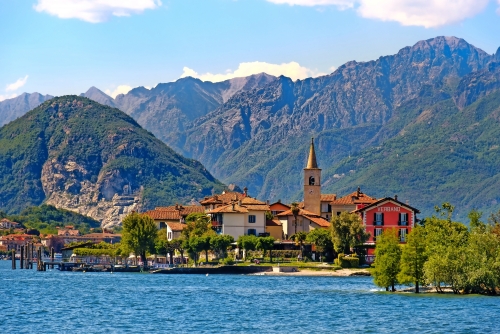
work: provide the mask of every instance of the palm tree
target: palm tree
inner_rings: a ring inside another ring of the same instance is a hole
[[[307,233],[303,232],[299,232],[295,234],[294,234],[291,239],[294,240],[297,246],[300,245],[301,257],[302,259],[303,257],[303,246],[305,239],[306,241]]]

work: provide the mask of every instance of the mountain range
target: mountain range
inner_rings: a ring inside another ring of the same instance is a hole
[[[496,190],[500,185],[496,177],[500,172],[500,159],[496,150],[499,144],[497,116],[499,105],[497,97],[500,86],[500,50],[491,55],[459,38],[453,37],[435,37],[401,49],[398,53],[367,62],[349,61],[329,75],[294,81],[286,77],[275,77],[263,74],[216,83],[187,78],[148,89],[140,87],[113,99],[94,87],[82,95],[101,103],[116,107],[130,115],[140,124],[179,153],[200,161],[212,174],[223,182],[247,186],[252,194],[264,199],[289,201],[302,199],[302,169],[305,165],[310,137],[315,137],[319,164],[323,171],[323,191],[341,195],[351,192],[359,185],[368,194],[377,197],[398,194],[400,198],[421,209],[424,214],[431,214],[433,206],[447,200],[457,206],[457,217],[463,217],[470,208],[479,208],[487,213],[499,208],[500,195]],[[0,104],[0,115],[3,115],[3,100]]]

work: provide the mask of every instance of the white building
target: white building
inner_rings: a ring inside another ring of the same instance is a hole
[[[234,201],[230,204],[215,208],[207,212],[211,216],[212,226],[218,234],[232,235],[235,239],[242,235],[248,235],[252,234],[257,236],[266,234],[266,212],[270,210],[269,205],[250,197],[245,197],[237,201]]]

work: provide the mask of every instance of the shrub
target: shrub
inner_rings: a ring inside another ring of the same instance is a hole
[[[334,264],[342,267],[343,268],[358,268],[359,266],[359,258],[354,256],[344,256],[344,254],[339,254],[338,258],[334,261]]]
[[[228,257],[221,260],[221,262],[222,264],[227,265],[232,265],[234,264],[234,260],[232,258]]]

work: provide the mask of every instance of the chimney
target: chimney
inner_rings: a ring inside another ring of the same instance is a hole
[[[359,197],[361,192],[360,189],[360,188],[358,185],[356,196]]]
[[[232,211],[235,211],[235,202],[232,202]]]
[[[398,196],[396,195],[395,194],[394,198],[397,202],[398,200]]]
[[[266,203],[268,205],[270,205],[270,200],[267,200]]]
[[[248,188],[246,187],[242,190],[244,190],[244,193],[245,197],[248,196]]]
[[[278,199],[278,203],[281,203],[281,199]]]
[[[242,203],[241,200],[238,200],[238,204],[240,207]]]

